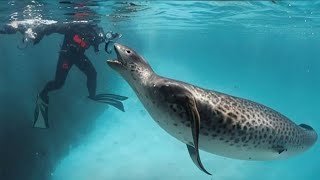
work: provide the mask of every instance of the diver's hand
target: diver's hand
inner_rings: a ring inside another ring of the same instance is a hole
[[[106,53],[111,54],[112,51],[111,50],[110,51],[108,47],[111,41],[107,41],[105,44],[105,52],[108,52]]]
[[[33,43],[33,45],[35,45],[39,43],[43,38],[45,34],[42,32],[37,32],[39,33],[35,33],[33,37],[32,39],[31,37],[31,39]]]
[[[99,52],[99,48],[97,44],[96,46],[95,44],[94,49],[95,54],[98,54]]]
[[[106,52],[109,54],[113,53],[112,52],[112,50],[107,50]]]
[[[32,39],[33,43],[33,45],[36,45],[37,44],[42,40],[43,36],[37,36],[36,38]]]

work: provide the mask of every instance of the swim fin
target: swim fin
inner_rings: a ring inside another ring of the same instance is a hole
[[[34,118],[33,127],[36,128],[40,128],[45,129],[49,128],[48,117],[48,109],[49,99],[47,96],[44,100],[38,93],[36,104],[36,106],[34,114]]]
[[[93,100],[98,102],[107,104],[111,105],[120,110],[124,112],[125,112],[123,104],[121,101],[128,99],[128,97],[118,95],[114,94],[99,94],[93,97],[89,97],[91,96],[87,97]]]

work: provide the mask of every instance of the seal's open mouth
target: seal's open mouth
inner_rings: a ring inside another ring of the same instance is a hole
[[[124,66],[125,63],[123,61],[120,54],[118,49],[116,45],[114,45],[114,49],[117,55],[117,59],[109,60],[107,60],[107,63],[110,64],[117,64],[123,66]]]

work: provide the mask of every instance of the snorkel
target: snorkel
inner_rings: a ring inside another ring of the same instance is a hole
[[[114,43],[120,38],[122,37],[122,34],[113,32],[112,31],[108,31],[105,35],[105,51],[109,54],[111,54],[112,51],[108,49],[109,44]]]

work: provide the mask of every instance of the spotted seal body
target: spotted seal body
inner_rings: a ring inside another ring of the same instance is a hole
[[[187,145],[191,157],[194,162],[200,169],[209,174],[204,168],[199,157],[198,148],[211,153],[231,158],[246,160],[271,160],[285,158],[303,152],[312,146],[317,139],[317,134],[310,126],[303,124],[297,125],[281,114],[270,108],[252,101],[205,89],[183,82],[159,76],[155,73],[147,62],[137,53],[133,50],[120,44],[115,44],[115,50],[118,56],[116,60],[107,62],[111,67],[120,73],[134,90],[141,101],[154,120],[165,130],[170,134]]]

